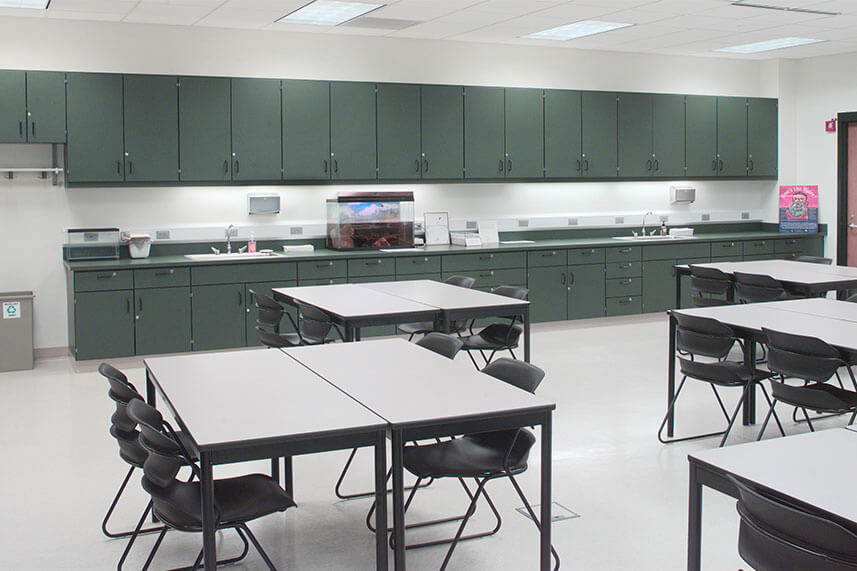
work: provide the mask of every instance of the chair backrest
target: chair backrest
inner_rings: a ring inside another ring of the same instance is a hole
[[[818,338],[782,332],[762,327],[762,331],[767,338],[768,354],[768,368],[772,371],[787,376],[817,382],[823,382],[831,378],[838,368],[845,365],[844,361],[840,352],[829,344]]]
[[[855,532],[821,514],[791,503],[773,494],[744,483],[727,474],[739,494],[737,509],[741,519],[739,538],[739,553],[754,569],[796,569],[835,570],[854,569],[857,564],[857,536]]]
[[[129,415],[139,426],[141,431],[139,439],[141,445],[148,453],[148,457],[144,463],[143,468],[144,475],[143,484],[147,491],[155,497],[176,482],[176,477],[181,467],[189,464],[186,453],[181,447],[170,431],[166,428],[162,415],[152,406],[142,401],[134,401],[129,404],[128,411]]]
[[[831,258],[827,258],[819,256],[802,255],[794,258],[795,261],[828,265],[832,265],[833,260]]]
[[[704,294],[722,295],[727,293],[731,287],[732,283],[730,277],[722,271],[715,268],[689,265],[691,273],[691,285],[692,289]]]
[[[528,295],[528,289],[520,286],[500,285],[492,289],[491,293],[522,300],[526,300]]]
[[[285,311],[283,307],[270,296],[256,292],[252,290],[248,290],[255,300],[254,305],[257,311],[257,317],[256,321],[258,325],[269,328],[279,333],[279,326]]]
[[[331,330],[333,325],[328,315],[322,311],[312,306],[298,303],[298,328],[301,339],[304,343],[311,344],[320,344],[324,343]]]
[[[785,293],[785,289],[781,283],[768,275],[758,274],[751,274],[739,272],[734,272],[733,276],[735,280],[735,294],[739,301],[746,303],[750,303],[770,301],[774,301],[781,298]]]
[[[456,337],[438,332],[432,332],[425,335],[423,338],[416,342],[416,344],[448,358],[453,359],[462,347],[464,343]]]
[[[676,334],[676,348],[694,355],[700,355],[720,359],[726,357],[737,340],[733,330],[729,327],[714,319],[710,318],[679,313],[672,314],[677,321]]]
[[[508,358],[500,358],[493,361],[481,370],[482,372],[507,383],[534,394],[545,375],[545,371],[536,366],[526,362]]]
[[[472,288],[476,282],[476,279],[468,276],[454,275],[444,280],[445,283],[461,287],[468,288]]]
[[[103,362],[98,367],[98,372],[108,380],[110,387],[108,394],[115,404],[115,410],[111,418],[111,425],[109,432],[118,444],[120,457],[130,464],[140,467],[145,454],[138,442],[139,431],[137,429],[137,423],[128,415],[128,404],[136,400],[143,401],[142,397],[128,380],[125,374],[107,363]]]

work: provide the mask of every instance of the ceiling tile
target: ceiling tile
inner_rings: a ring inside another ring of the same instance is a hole
[[[260,29],[271,24],[276,20],[284,15],[283,10],[251,10],[235,8],[231,8],[226,5],[215,10],[197,22],[196,25],[201,26],[207,26],[231,28],[256,29]]]
[[[192,5],[173,3],[141,3],[122,20],[126,22],[177,25],[192,25],[211,12],[216,6],[200,4]]]
[[[53,11],[62,12],[79,12],[83,14],[118,14],[125,15],[136,6],[138,0],[52,0],[48,10],[49,16]]]

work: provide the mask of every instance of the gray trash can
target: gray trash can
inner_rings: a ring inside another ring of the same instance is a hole
[[[33,292],[29,291],[0,293],[0,350],[0,372],[30,369],[34,366],[33,333]]]

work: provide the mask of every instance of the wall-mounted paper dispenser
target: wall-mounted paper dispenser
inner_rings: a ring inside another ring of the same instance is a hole
[[[696,190],[694,187],[686,186],[670,186],[670,190],[671,204],[677,205],[692,204],[695,200]]]
[[[248,196],[248,214],[252,215],[257,214],[280,214],[280,196],[277,194],[252,194]]]

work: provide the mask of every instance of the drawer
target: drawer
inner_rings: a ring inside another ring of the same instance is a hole
[[[642,263],[638,261],[634,262],[628,262],[608,263],[606,266],[606,278],[634,277],[638,277],[642,276]]]
[[[402,275],[433,273],[440,273],[441,269],[441,260],[440,256],[409,256],[395,259],[395,272],[397,276]]]
[[[642,296],[631,296],[608,298],[606,301],[606,310],[607,316],[615,316],[637,314],[642,313]]]
[[[360,258],[347,260],[347,270],[349,278],[355,278],[371,276],[378,276],[387,275],[391,276],[395,274],[395,258],[386,258],[378,257],[376,258]]]
[[[776,254],[795,253],[803,252],[805,245],[805,238],[787,238],[785,239],[778,239],[774,240],[774,251]]]
[[[671,244],[660,244],[643,246],[643,260],[663,260],[687,258],[696,258],[707,257],[710,255],[711,247],[709,243],[687,242]]]
[[[743,256],[743,243],[740,241],[720,241],[711,243],[711,259],[738,256]]]
[[[605,258],[605,252],[604,248],[576,248],[567,250],[567,261],[568,265],[591,264],[603,263]]]
[[[774,248],[774,241],[769,239],[763,240],[749,240],[743,242],[743,256],[750,256],[769,255],[773,254]]]
[[[531,251],[527,253],[527,268],[555,266],[565,266],[567,262],[566,254],[566,250],[562,249],[555,249],[551,250],[543,250]]]
[[[629,296],[638,296],[642,294],[642,278],[638,277],[630,277],[626,278],[606,279],[606,297]]]
[[[74,272],[74,289],[77,292],[90,291],[100,291],[129,289],[133,289],[133,275],[131,270],[105,270],[103,271],[88,271]]]
[[[347,276],[347,261],[341,260],[327,260],[305,261],[298,263],[298,278],[300,281],[327,278],[343,278]]]
[[[447,255],[442,256],[442,270],[445,275],[450,275],[454,273],[468,275],[474,270],[508,268],[524,268],[526,261],[526,252],[499,252],[489,253],[482,253]]]
[[[140,269],[134,270],[134,280],[135,288],[167,287],[172,286],[188,286],[190,283],[190,270],[187,266],[177,268],[162,268]]]
[[[501,285],[513,285],[526,286],[526,270],[522,268],[509,269],[485,270],[467,272],[466,275],[476,278],[476,282],[474,287],[481,289],[495,287]],[[444,280],[455,274],[445,271],[442,275]]]
[[[364,284],[382,282],[391,282],[396,281],[395,276],[391,275],[385,276],[359,276],[353,277],[349,276],[347,283],[358,284]]]
[[[296,280],[296,266],[294,262],[264,262],[262,263],[242,263],[209,265],[192,267],[190,272],[191,282],[193,286],[255,282]]]
[[[631,261],[642,261],[642,246],[624,246],[622,247],[612,247],[606,249],[606,261],[608,264],[612,262]]]

